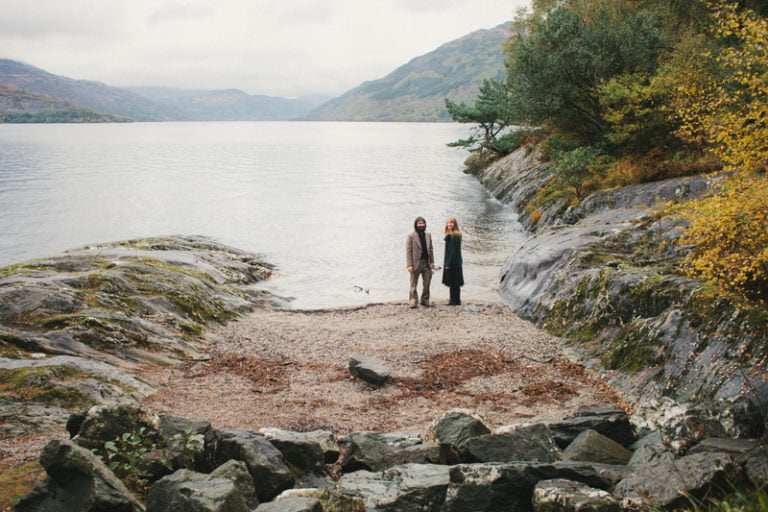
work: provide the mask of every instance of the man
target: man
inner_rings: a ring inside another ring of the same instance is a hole
[[[426,222],[424,218],[418,216],[414,222],[414,232],[408,235],[406,242],[406,259],[407,269],[410,275],[410,281],[409,304],[411,308],[416,308],[419,301],[417,287],[419,275],[422,279],[421,305],[430,307],[430,286],[434,264],[434,257],[432,241],[430,233],[426,232]]]

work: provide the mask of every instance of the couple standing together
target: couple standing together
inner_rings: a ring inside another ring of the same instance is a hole
[[[418,216],[414,222],[414,231],[406,238],[406,259],[407,269],[410,275],[410,284],[409,303],[411,308],[416,308],[419,303],[424,306],[430,306],[430,288],[432,273],[435,267],[434,256],[431,234],[426,231],[426,222],[424,218]],[[461,234],[456,218],[449,218],[446,222],[444,231],[445,249],[442,283],[450,288],[450,298],[449,305],[461,305],[460,288],[464,283],[462,266],[461,245]],[[422,293],[420,302],[416,288],[420,275],[422,280]]]

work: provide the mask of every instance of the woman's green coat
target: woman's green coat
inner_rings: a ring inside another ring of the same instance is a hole
[[[464,282],[462,265],[463,265],[461,246],[461,238],[459,235],[449,234],[445,236],[445,253],[443,267],[442,283],[447,286],[452,287],[458,287],[463,286]]]

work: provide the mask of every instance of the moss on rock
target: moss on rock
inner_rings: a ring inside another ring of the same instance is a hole
[[[24,402],[32,402],[67,408],[81,407],[90,403],[80,392],[74,389],[60,386],[59,383],[72,382],[92,377],[91,375],[80,372],[70,366],[60,365],[59,366],[25,367],[10,369],[0,369],[0,394],[11,398],[15,401]]]

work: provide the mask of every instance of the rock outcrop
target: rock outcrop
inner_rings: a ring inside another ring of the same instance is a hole
[[[763,419],[759,430],[764,432],[768,398],[765,311],[747,309],[723,297],[713,297],[704,293],[703,283],[680,275],[675,264],[681,256],[681,249],[673,242],[679,238],[681,222],[655,215],[653,210],[665,202],[699,197],[710,189],[710,182],[704,177],[685,177],[601,191],[584,198],[576,207],[559,198],[540,205],[534,199],[540,187],[552,177],[535,149],[522,148],[479,172],[478,178],[494,196],[513,207],[532,236],[509,257],[501,272],[500,287],[504,301],[522,316],[570,340],[572,355],[598,370],[637,404],[650,399],[670,398],[677,403],[700,403],[705,400],[730,414],[754,415]]]
[[[206,327],[222,323],[252,309],[278,303],[277,298],[258,288],[258,283],[270,275],[272,267],[253,254],[219,244],[201,237],[165,237],[102,244],[69,251],[60,256],[0,268],[0,383],[12,384],[17,394],[6,394],[0,402],[0,434],[29,435],[63,426],[70,411],[86,406],[123,400],[138,400],[154,390],[134,372],[142,364],[174,364],[184,359],[200,358],[207,346],[202,335]]]

